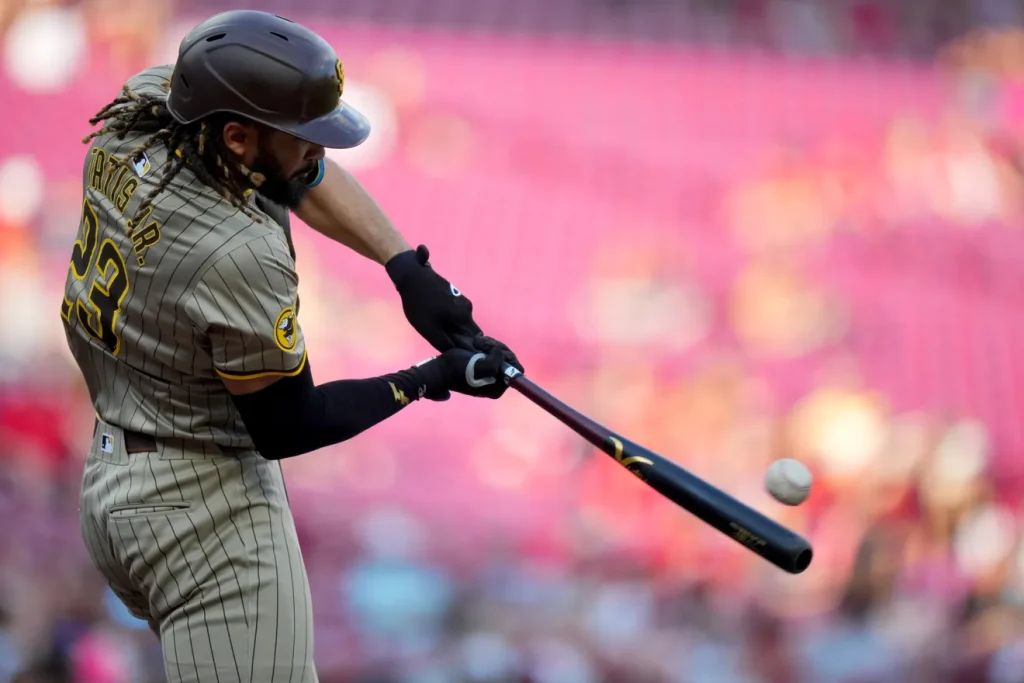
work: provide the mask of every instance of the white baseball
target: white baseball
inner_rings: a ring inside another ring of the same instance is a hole
[[[768,468],[765,478],[765,487],[772,496],[780,502],[793,506],[801,504],[807,497],[811,488],[813,477],[809,469],[799,461],[789,458],[775,460]]]

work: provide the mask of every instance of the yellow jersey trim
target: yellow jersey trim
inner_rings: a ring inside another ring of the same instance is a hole
[[[251,380],[274,376],[287,377],[291,377],[300,374],[305,367],[307,358],[307,354],[304,349],[299,365],[293,370],[287,371],[256,371],[252,373],[228,373],[214,367],[215,372],[222,378],[233,380]]]

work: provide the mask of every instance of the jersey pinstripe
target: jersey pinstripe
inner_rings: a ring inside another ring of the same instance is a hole
[[[167,680],[172,683],[314,683],[312,598],[280,466],[258,454],[222,380],[299,373],[305,362],[305,345],[298,323],[297,277],[286,209],[252,194],[248,215],[185,168],[153,200],[152,210],[138,212],[143,200],[161,180],[162,167],[174,152],[159,147],[133,158],[146,135],[105,135],[94,140],[84,166],[82,219],[72,253],[61,310],[68,342],[86,381],[98,417],[82,480],[80,518],[82,535],[93,562],[131,613],[147,621],[160,638]],[[126,84],[136,91],[164,96],[172,67],[145,70]],[[128,432],[151,434],[151,442]]]
[[[122,139],[108,133],[93,141],[83,171],[83,216],[68,273],[61,312],[70,348],[84,375],[97,415],[108,423],[155,436],[211,442],[223,446],[248,448],[253,445],[221,379],[299,373],[305,360],[305,345],[298,322],[297,278],[286,218],[288,212],[253,198],[250,209],[260,220],[250,218],[186,168],[153,200],[153,208],[133,224],[131,220],[146,195],[159,181],[170,152],[158,146],[142,158],[127,158],[146,138],[135,134]],[[128,87],[144,93],[165,94],[171,66],[150,68],[129,80]]]
[[[147,621],[160,638],[168,683],[317,683],[313,655],[313,625],[310,589],[279,464],[266,460],[253,450],[223,449],[215,445],[164,440],[151,453],[128,453],[121,428],[98,421],[82,479],[80,525],[87,552],[116,595],[134,615]]]

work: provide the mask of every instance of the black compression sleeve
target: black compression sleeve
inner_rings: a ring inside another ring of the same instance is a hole
[[[257,450],[267,459],[279,459],[298,455],[348,439],[396,413],[403,407],[420,396],[421,388],[434,383],[431,373],[415,368],[369,379],[340,380],[314,386],[308,361],[302,371],[294,377],[285,377],[259,391],[249,394],[232,396]]]

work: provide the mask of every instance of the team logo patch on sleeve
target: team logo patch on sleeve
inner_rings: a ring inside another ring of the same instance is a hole
[[[293,307],[286,307],[279,315],[275,323],[275,339],[276,343],[281,350],[288,352],[293,351],[297,345],[298,337],[295,311]]]

